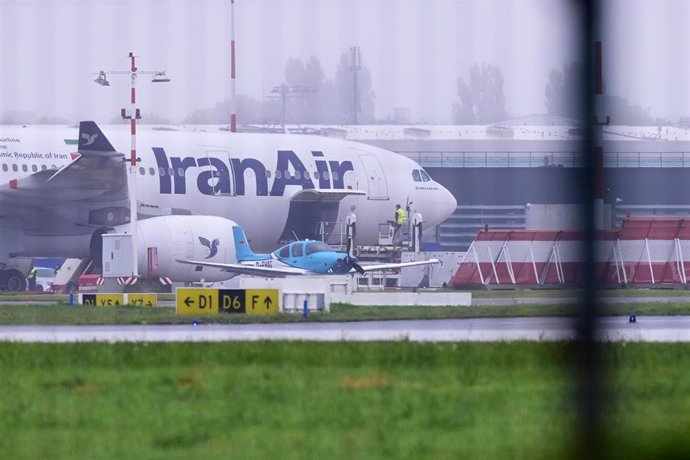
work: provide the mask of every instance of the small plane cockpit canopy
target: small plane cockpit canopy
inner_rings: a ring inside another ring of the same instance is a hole
[[[277,250],[275,253],[278,258],[299,257],[306,255],[310,255],[319,252],[332,252],[333,250],[331,247],[324,243],[319,241],[298,241],[284,246]]]
[[[431,179],[429,175],[422,169],[414,169],[412,172],[413,181],[416,182],[427,182],[431,181]]]

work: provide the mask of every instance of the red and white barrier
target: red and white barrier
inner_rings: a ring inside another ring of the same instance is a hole
[[[460,264],[459,268],[450,284],[454,286],[500,285],[569,285],[581,282],[583,273],[582,252],[583,236],[582,232],[571,230],[487,230],[479,232]]]
[[[670,284],[687,284],[688,274],[690,274],[690,221],[683,218],[631,218],[623,221],[617,240],[613,262],[607,271],[603,281],[607,284],[643,284],[647,285]]]
[[[485,230],[479,232],[461,262],[458,270],[451,281],[451,286],[486,286],[490,285],[523,286],[565,286],[582,284],[584,280],[584,234],[576,230]],[[687,284],[690,273],[690,220],[674,218],[627,218],[618,230],[597,230],[596,265],[599,281],[604,285],[632,285]]]

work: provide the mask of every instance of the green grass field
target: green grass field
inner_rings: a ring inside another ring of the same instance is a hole
[[[260,342],[219,344],[0,344],[0,387],[0,451],[3,458],[99,459],[114,458],[160,459],[275,458],[422,458],[445,459],[470,458],[572,458],[577,439],[572,363],[567,343],[514,343],[470,344]],[[633,344],[605,344],[610,386],[602,406],[607,422],[605,451],[609,458],[659,458],[690,451],[690,345]]]

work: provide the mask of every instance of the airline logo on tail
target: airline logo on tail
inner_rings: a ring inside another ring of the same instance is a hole
[[[167,173],[159,176],[160,194],[187,194],[187,186],[195,186],[200,193],[207,195],[232,194],[245,196],[245,173],[250,169],[254,174],[256,196],[283,196],[287,185],[299,186],[303,189],[345,189],[344,176],[349,171],[354,171],[352,161],[327,161],[321,151],[311,151],[317,171],[309,171],[296,153],[291,150],[278,150],[276,156],[276,164],[273,168],[265,166],[260,160],[253,158],[230,158],[226,160],[215,157],[205,156],[201,158],[168,156],[163,148],[154,146],[153,151],[159,170],[168,171],[172,170],[174,175]],[[187,184],[188,170],[201,169],[194,184]]]
[[[83,143],[82,146],[88,146],[94,143],[98,135],[97,133],[89,135],[88,133],[81,133],[81,138],[87,141]]]

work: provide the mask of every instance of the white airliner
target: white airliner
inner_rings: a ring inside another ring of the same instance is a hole
[[[309,135],[174,131],[146,128],[137,134],[138,172],[136,182],[138,205],[137,243],[140,272],[150,276],[167,276],[181,282],[200,279],[193,266],[176,263],[176,259],[236,263],[232,227],[238,224],[245,228],[254,248],[263,252],[295,238],[323,239],[334,244],[338,239],[335,222],[343,221],[353,205],[357,215],[357,244],[370,245],[377,244],[379,225],[393,218],[395,205],[412,202],[424,218],[423,228],[435,226],[450,216],[456,207],[456,199],[412,160],[393,152],[360,143]],[[94,122],[86,121],[77,128],[46,126],[0,126],[0,263],[6,263],[13,257],[68,257],[101,259],[101,233],[129,232],[129,207],[127,178],[130,138],[129,127],[108,127],[103,133]],[[4,269],[0,273],[0,286],[16,273]],[[148,259],[151,247],[158,253],[153,264]]]

